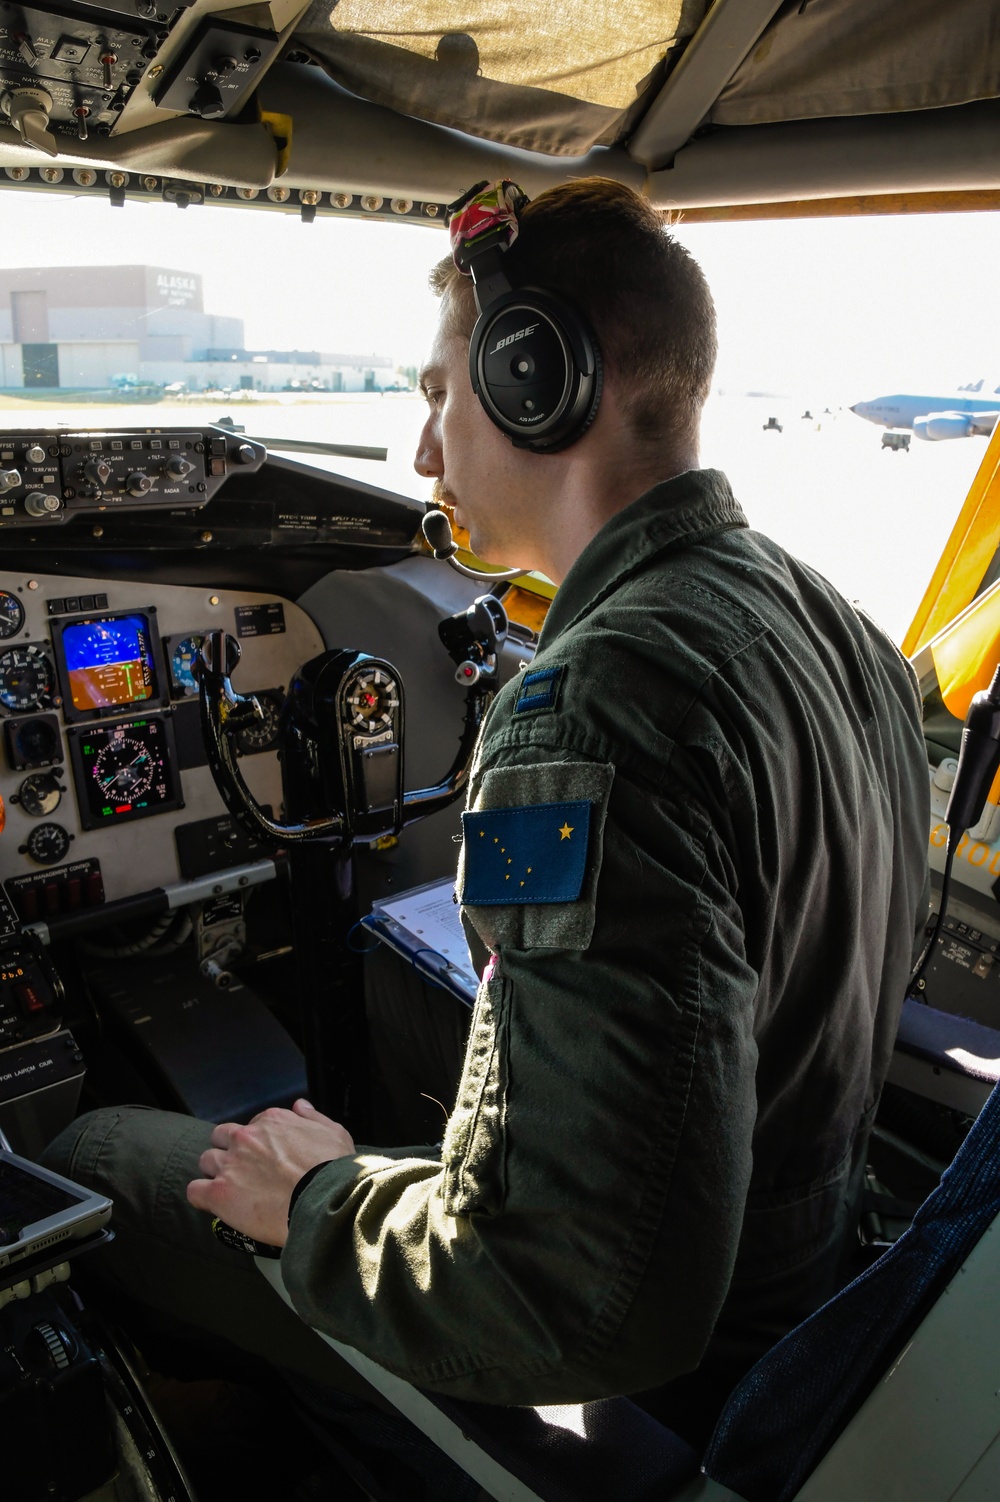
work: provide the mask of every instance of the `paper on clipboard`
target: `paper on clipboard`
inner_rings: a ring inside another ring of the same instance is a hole
[[[448,963],[450,974],[474,994],[478,986],[478,977],[471,961],[458,907],[454,899],[454,879],[447,879],[413,889],[397,898],[373,903],[373,919],[390,921],[397,929],[402,929],[412,943],[407,946],[414,954],[422,949],[432,951]]]

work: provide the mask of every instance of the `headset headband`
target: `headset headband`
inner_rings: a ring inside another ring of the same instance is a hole
[[[506,179],[491,183],[484,180],[476,184],[446,209],[454,265],[462,274],[472,277],[478,311],[512,288],[502,268],[502,256],[514,242],[519,232],[519,211],[530,201],[522,189],[510,180]]]

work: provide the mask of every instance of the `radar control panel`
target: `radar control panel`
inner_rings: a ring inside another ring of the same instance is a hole
[[[62,524],[80,515],[159,509],[199,508],[211,499],[234,468],[258,469],[267,455],[264,446],[221,426],[203,429],[133,429],[107,433],[33,430],[0,434],[0,527]]]

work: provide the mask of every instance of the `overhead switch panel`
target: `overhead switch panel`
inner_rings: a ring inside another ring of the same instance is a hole
[[[279,36],[272,31],[228,21],[217,16],[208,17],[178,54],[153,97],[155,104],[165,110],[194,114],[206,119],[228,118],[238,112],[273,59],[279,44]]]
[[[15,5],[6,0],[0,4],[0,123],[15,127],[25,144],[55,155],[59,135],[87,139],[90,133],[109,134],[120,113],[169,30],[152,8],[152,20],[144,21],[132,13],[120,14],[114,1],[103,9],[82,3],[45,7]]]

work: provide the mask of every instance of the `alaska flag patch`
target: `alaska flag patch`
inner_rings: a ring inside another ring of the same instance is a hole
[[[469,905],[571,903],[580,898],[585,876],[592,804],[588,799],[463,813],[464,851],[464,882],[461,902]]]

